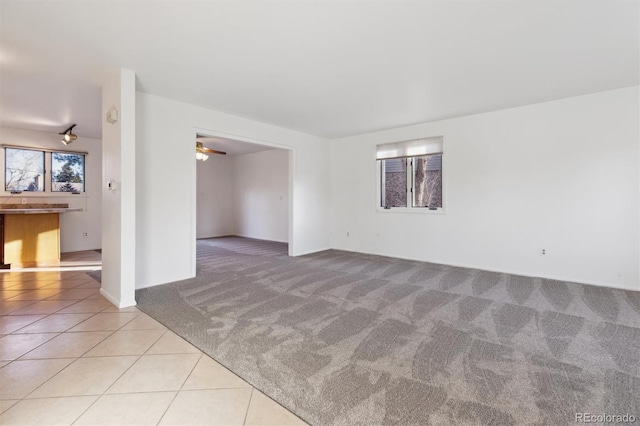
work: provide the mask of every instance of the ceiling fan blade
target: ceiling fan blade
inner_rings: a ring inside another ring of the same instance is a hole
[[[201,150],[201,152],[206,153],[218,154],[222,155],[226,155],[227,153],[222,151],[214,150],[206,147],[202,147]]]

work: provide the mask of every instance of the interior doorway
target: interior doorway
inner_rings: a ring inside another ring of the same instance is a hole
[[[195,202],[196,206],[195,235],[196,240],[234,236],[288,244],[288,253],[291,253],[292,228],[291,224],[292,194],[291,168],[293,161],[293,151],[279,146],[257,143],[198,131],[195,136],[197,145]]]

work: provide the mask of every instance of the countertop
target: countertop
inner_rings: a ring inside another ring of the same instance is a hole
[[[0,214],[37,214],[56,213],[79,212],[84,210],[81,208],[25,208],[21,209],[17,208],[13,209],[0,209]]]

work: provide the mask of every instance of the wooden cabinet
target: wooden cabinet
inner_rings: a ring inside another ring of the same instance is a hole
[[[17,266],[27,267],[59,262],[60,258],[60,226],[59,213],[41,213],[37,214],[4,214],[4,262]]]

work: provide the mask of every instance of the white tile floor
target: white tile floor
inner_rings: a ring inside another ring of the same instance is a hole
[[[118,310],[99,294],[99,283],[82,272],[29,272],[0,272],[0,425],[280,425],[305,425],[301,420],[184,340],[135,308]]]

